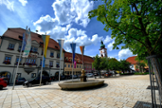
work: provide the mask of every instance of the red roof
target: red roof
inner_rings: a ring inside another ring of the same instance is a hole
[[[136,63],[139,62],[134,59],[138,56],[133,56],[128,58],[127,57],[126,61],[132,64],[138,64]]]
[[[87,64],[91,63],[90,64],[95,61],[93,59],[93,58],[85,55],[83,57],[83,62],[85,63],[89,63]],[[80,63],[82,63],[82,55],[81,54],[75,53],[75,59],[80,60]],[[68,57],[68,59],[72,59],[72,53],[68,52],[66,52],[65,55],[65,57]],[[73,62],[69,60],[70,61],[66,61],[65,59],[65,62],[71,62],[69,63]]]
[[[2,35],[5,37],[7,37],[22,41],[21,37],[20,39],[19,36],[20,36],[24,35],[22,34],[26,32],[26,30],[21,28],[8,28],[8,30]],[[40,44],[41,41],[43,44],[43,41],[40,34],[39,34],[32,32],[31,33],[31,39],[32,41],[36,41]],[[48,47],[54,49],[59,50],[60,48],[59,44],[54,40],[50,38],[49,42]],[[65,50],[64,51],[65,53]]]

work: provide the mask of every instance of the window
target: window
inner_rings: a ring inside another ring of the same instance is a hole
[[[73,67],[73,65],[70,66]]]
[[[60,58],[60,53],[57,53],[57,58]]]
[[[66,64],[63,66],[66,67]]]
[[[21,77],[21,73],[17,73],[17,78]]]
[[[49,65],[51,66],[49,67],[53,67],[53,61],[50,61]]]
[[[39,48],[33,47],[31,47],[31,52],[36,53],[38,49]]]
[[[57,68],[60,67],[59,64],[59,62],[57,62],[56,65]]]
[[[35,78],[36,77],[36,73],[32,73],[31,76],[31,78]]]
[[[42,56],[43,54],[43,48],[41,54]]]
[[[70,65],[67,66],[70,67]]]
[[[16,60],[15,65],[17,65],[19,60],[19,57],[17,57]],[[20,57],[20,61],[19,65],[21,65],[21,59]]]
[[[78,64],[77,67],[78,69]]]
[[[10,50],[14,50],[14,47],[15,45],[11,43],[9,43],[8,49]]]
[[[50,57],[54,57],[53,54],[53,52],[51,52],[50,55]]]
[[[6,56],[4,62],[3,63],[7,64],[11,64],[11,57],[10,56]]]
[[[26,60],[26,64],[29,65],[36,65],[36,60],[34,59],[29,58],[27,59]]]
[[[80,67],[81,69],[81,66]]]

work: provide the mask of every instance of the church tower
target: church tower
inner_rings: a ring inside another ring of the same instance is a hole
[[[100,56],[103,57],[107,57],[107,48],[106,50],[104,43],[103,45],[103,41],[101,41],[100,50],[99,48],[100,53]]]

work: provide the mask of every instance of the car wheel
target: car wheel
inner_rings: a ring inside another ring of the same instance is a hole
[[[33,85],[30,83],[29,82],[28,87],[31,87]]]
[[[4,89],[2,88],[4,87],[0,85],[0,90]]]

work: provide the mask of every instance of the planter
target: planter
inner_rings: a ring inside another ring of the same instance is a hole
[[[162,99],[161,101],[162,97],[162,59],[161,57],[156,55],[151,55],[153,56],[149,56],[145,58],[148,60],[149,71],[150,79],[151,90],[152,102],[152,107],[155,108],[157,107],[156,102],[156,97],[157,97],[155,93],[155,84],[157,84],[159,93],[159,101],[161,106],[162,102]]]

